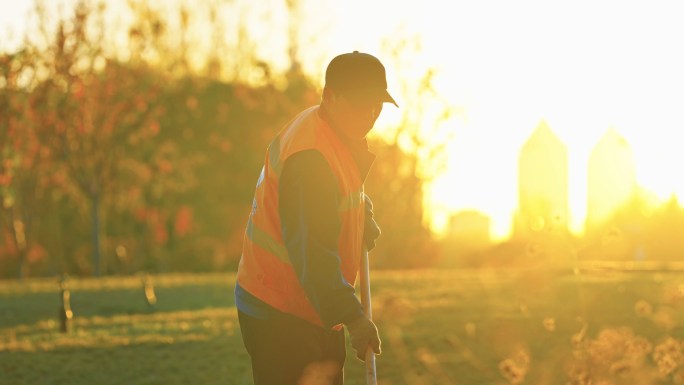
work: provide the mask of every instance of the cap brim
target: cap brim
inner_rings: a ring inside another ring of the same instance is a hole
[[[350,91],[346,93],[352,97],[352,98],[366,102],[374,103],[378,102],[387,103],[391,103],[398,107],[398,105],[394,99],[387,90],[383,89],[378,90],[376,89],[364,89],[360,90]]]
[[[382,101],[386,103],[390,103],[394,104],[397,108],[399,107],[395,100],[394,99],[389,93],[387,90],[384,90],[384,94],[382,100]]]

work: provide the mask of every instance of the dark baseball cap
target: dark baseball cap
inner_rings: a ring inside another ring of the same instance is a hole
[[[357,100],[369,101],[388,102],[398,106],[393,97],[388,93],[385,68],[381,62],[375,57],[369,54],[356,51],[339,55],[332,59],[326,70],[325,79],[325,86],[343,95],[348,96]]]

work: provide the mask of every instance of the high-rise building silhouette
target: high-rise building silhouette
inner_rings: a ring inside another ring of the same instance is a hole
[[[585,225],[585,230],[590,231],[604,225],[616,211],[632,201],[637,188],[632,148],[625,139],[614,130],[610,128],[594,147],[589,157],[587,178],[587,215]]]
[[[556,229],[566,230],[568,225],[569,204],[568,191],[568,157],[566,147],[552,131],[546,123],[542,121],[523,145],[519,154],[518,209],[515,220],[514,236],[526,236],[537,231]]]

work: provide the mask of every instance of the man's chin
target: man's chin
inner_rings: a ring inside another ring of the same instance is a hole
[[[364,139],[373,128],[373,124],[372,124],[365,126],[362,130],[358,131],[363,134],[360,136],[359,140]]]

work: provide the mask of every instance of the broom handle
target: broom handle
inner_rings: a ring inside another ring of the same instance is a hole
[[[372,320],[372,308],[371,304],[370,281],[369,271],[368,250],[364,245],[362,253],[360,275],[361,301],[365,313],[368,318]],[[375,358],[375,352],[369,347],[365,354],[366,374],[366,385],[377,385]]]

